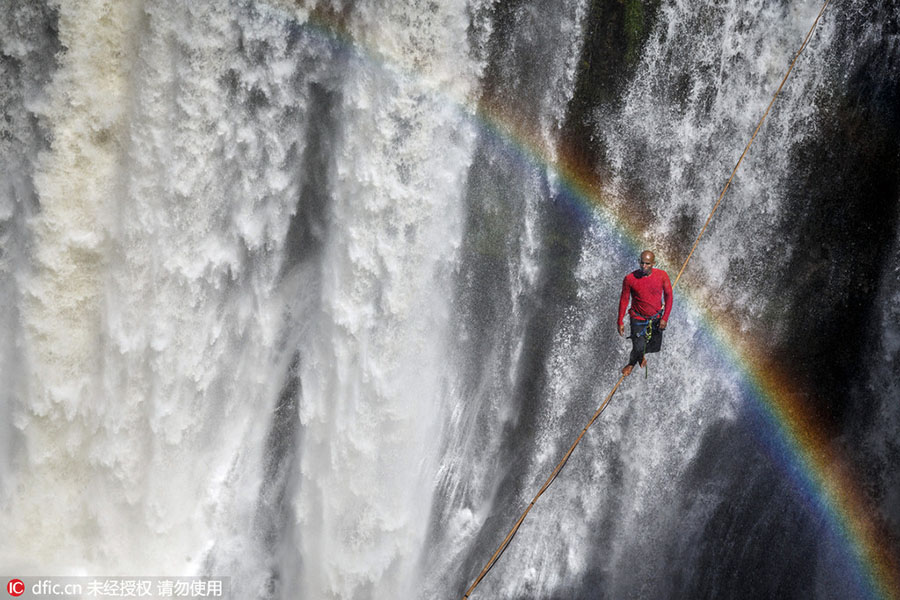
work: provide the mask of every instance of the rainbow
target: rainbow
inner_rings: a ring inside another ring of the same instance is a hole
[[[701,326],[719,354],[725,357],[739,375],[745,395],[750,400],[758,418],[754,430],[763,445],[809,508],[819,515],[827,531],[839,544],[862,597],[886,600],[900,600],[900,562],[884,530],[874,516],[877,512],[855,477],[853,467],[827,437],[824,426],[792,379],[768,358],[766,345],[735,334],[741,330],[729,315],[713,313],[687,289],[681,288],[679,295],[688,299],[689,308],[699,316]],[[502,107],[482,99],[474,104],[470,99],[446,98],[472,119],[483,134],[494,138],[531,168],[538,169],[560,186],[560,194],[583,219],[613,233],[627,256],[635,256],[647,243],[648,223],[624,208],[624,203],[610,196],[595,173],[563,150],[559,156],[552,157],[544,149],[544,142],[537,131],[531,130]],[[415,77],[414,71],[403,69],[398,57],[387,57],[375,48],[365,48],[355,42],[342,23],[344,17],[333,12],[313,11],[300,26],[308,33],[325,39],[378,68],[388,68],[394,76]],[[666,247],[666,240],[654,240],[653,247],[662,247],[661,256],[674,256],[674,249]]]
[[[745,393],[759,417],[755,432],[783,472],[789,477],[809,508],[821,517],[831,535],[842,543],[847,561],[857,575],[856,586],[862,597],[886,600],[900,600],[900,565],[889,540],[873,516],[877,512],[854,476],[852,467],[829,440],[824,426],[814,413],[806,394],[768,357],[765,343],[747,340],[738,323],[727,315],[712,312],[683,285],[678,293],[696,313],[707,338],[739,375]],[[629,214],[621,205],[610,201],[594,177],[564,162],[552,163],[537,150],[540,145],[528,145],[527,159],[561,182],[570,201],[578,205],[579,211],[593,214],[595,222],[618,233],[626,254],[632,258],[647,244],[642,242],[647,225]],[[505,139],[516,139],[515,147],[523,147],[528,134],[516,132],[511,119],[498,120],[498,112],[479,111],[482,118],[492,120],[491,130],[502,134]],[[673,255],[669,249],[664,255]]]
[[[876,511],[870,500],[863,494],[852,467],[826,435],[826,429],[813,411],[807,396],[790,377],[767,357],[765,345],[748,341],[739,334],[738,324],[720,316],[712,317],[705,311],[702,315],[704,329],[708,339],[713,341],[718,352],[730,362],[740,376],[746,397],[752,402],[754,431],[776,464],[793,484],[794,489],[812,512],[820,517],[827,531],[843,550],[843,559],[856,575],[855,583],[863,598],[900,599],[900,580],[897,557],[885,533],[873,516]]]
[[[687,297],[690,309],[696,312],[707,338],[740,376],[743,389],[759,418],[755,430],[769,453],[813,512],[820,516],[833,538],[840,541],[845,551],[845,559],[857,576],[856,586],[862,597],[886,600],[900,600],[900,564],[890,541],[873,516],[878,513],[854,476],[853,469],[828,438],[825,427],[811,409],[814,404],[789,376],[768,357],[765,343],[747,340],[738,323],[727,315],[712,312],[683,285],[678,292],[680,297]],[[594,214],[594,221],[617,232],[626,252],[631,258],[648,244],[642,243],[647,225],[633,217],[617,204],[610,202],[593,176],[564,162],[550,163],[537,149],[540,145],[532,144],[526,158],[563,184],[570,201],[578,205],[580,211]],[[515,147],[523,147],[527,135],[516,132],[511,119],[498,120],[498,113],[481,111],[482,119],[492,119],[492,131],[501,132],[505,139],[516,139]]]

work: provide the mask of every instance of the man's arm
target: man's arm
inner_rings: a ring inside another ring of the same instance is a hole
[[[624,316],[625,316],[630,298],[630,287],[627,275],[623,280],[622,292],[620,298],[619,309],[617,323],[617,329],[620,336],[624,336]]]
[[[664,330],[667,326],[667,322],[673,306],[673,296],[674,296],[671,282],[667,274],[665,274],[663,282],[663,294],[665,306],[664,313],[660,321],[659,329]]]

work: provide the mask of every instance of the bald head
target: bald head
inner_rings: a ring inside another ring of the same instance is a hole
[[[653,252],[648,250],[646,250],[641,253],[640,258],[640,268],[645,274],[649,274],[652,270],[652,268],[655,263],[655,256]]]

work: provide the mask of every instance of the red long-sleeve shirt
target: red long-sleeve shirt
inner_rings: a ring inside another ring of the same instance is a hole
[[[668,274],[663,270],[653,268],[649,275],[644,275],[640,269],[628,274],[624,279],[619,306],[618,325],[623,325],[626,309],[630,316],[642,319],[650,318],[661,310],[663,306],[663,299],[665,308],[662,320],[668,320],[673,304],[673,293],[671,284]],[[630,298],[631,300],[631,309],[627,310]]]

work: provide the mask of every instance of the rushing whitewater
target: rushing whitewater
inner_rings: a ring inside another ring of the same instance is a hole
[[[662,267],[673,276],[817,12],[819,2],[500,0],[225,0],[62,0],[5,3],[0,18],[0,332],[0,574],[25,577],[74,575],[229,576],[233,597],[283,599],[460,598],[615,381],[628,349],[613,328],[620,283],[644,247],[657,249]],[[799,479],[799,459],[780,451],[745,366],[720,344],[719,324],[793,375],[821,429],[858,478],[836,492],[862,496],[887,548],[900,532],[895,363],[900,359],[897,269],[900,192],[900,8],[850,0],[828,9],[679,288],[663,352],[626,383],[473,598],[876,598],[879,588],[864,547]]]

